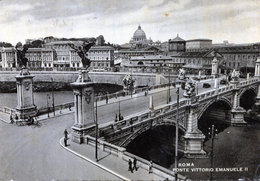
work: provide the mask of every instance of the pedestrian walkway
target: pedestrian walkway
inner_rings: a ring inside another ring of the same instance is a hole
[[[148,166],[147,165],[147,169],[143,168],[138,165],[138,160],[137,163],[137,167],[138,167],[137,171],[132,171],[134,172],[128,171],[128,162],[120,158],[115,155],[105,152],[99,149],[98,150],[98,160],[96,163],[95,154],[95,148],[96,147],[85,144],[78,144],[71,141],[69,142],[67,147],[64,146],[64,138],[61,138],[60,141],[61,146],[65,149],[85,160],[99,167],[104,170],[113,174],[123,180],[155,180],[162,181],[166,179],[154,173],[149,174],[148,170]]]

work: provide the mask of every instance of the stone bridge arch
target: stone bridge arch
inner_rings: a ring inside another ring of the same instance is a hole
[[[245,109],[246,110],[251,109],[253,106],[255,104],[258,91],[256,87],[254,86],[250,86],[248,87],[247,87],[243,89],[242,88],[240,92],[239,90],[238,98],[239,102],[239,105]]]
[[[209,100],[209,101],[204,103],[200,103],[200,106],[198,108],[198,120],[200,119],[203,114],[208,108],[211,105],[217,102],[225,102],[228,106],[229,104],[230,109],[232,108],[232,104],[230,95],[229,97],[221,96],[223,97],[217,97],[214,99]]]
[[[176,120],[170,119],[163,119],[159,120],[153,120],[150,126],[144,125],[142,125],[138,128],[134,128],[136,129],[131,132],[133,133],[123,139],[122,140],[118,145],[118,146],[123,147],[125,147],[132,141],[143,133],[151,129],[161,126],[176,126]],[[186,127],[180,122],[179,126],[179,130],[182,131],[183,135],[186,131]]]
[[[202,132],[207,138],[208,134],[208,128],[211,127],[212,124],[214,124],[219,131],[222,131],[223,130],[231,124],[231,115],[232,105],[230,100],[224,97],[221,97],[223,98],[213,100],[208,102],[203,108],[203,111],[202,109],[200,115],[198,118],[198,129],[202,131]]]

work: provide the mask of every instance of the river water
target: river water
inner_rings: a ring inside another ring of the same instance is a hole
[[[34,92],[34,98],[35,104],[39,110],[41,108],[47,107],[47,102],[50,107],[52,104],[52,92]],[[16,108],[17,104],[17,94],[15,93],[0,93],[0,109],[3,109],[4,106],[11,108]],[[73,92],[71,91],[55,91],[53,92],[54,96],[54,105],[56,105],[65,103],[72,102],[74,101]]]
[[[238,168],[242,167],[243,171],[213,172],[212,177],[217,180],[230,180],[247,179],[251,180],[255,178],[260,179],[260,123],[255,122],[251,122],[244,126],[226,126],[220,125],[221,129],[214,143],[214,169],[218,168],[220,170],[224,168]],[[160,126],[146,131],[130,143],[127,147],[127,151],[128,151],[145,159],[151,160],[155,163],[171,170],[174,168],[175,144],[175,126]],[[211,160],[210,158],[196,159],[188,159],[183,157],[183,152],[178,152],[179,158],[177,163],[193,163],[193,166],[189,167],[180,167],[183,168],[188,168],[189,172],[181,172],[180,174],[185,176],[193,180],[209,180],[209,172],[192,172],[191,170],[195,168],[210,168]],[[204,149],[208,154],[211,150],[211,139],[206,138],[204,145]],[[183,147],[180,139],[179,149]],[[213,123],[213,120],[208,120]]]

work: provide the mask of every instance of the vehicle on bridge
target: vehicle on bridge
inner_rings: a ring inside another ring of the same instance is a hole
[[[222,85],[227,83],[226,79],[221,79],[220,81],[220,85],[221,83]]]
[[[203,83],[203,88],[210,88],[212,86],[208,83]]]

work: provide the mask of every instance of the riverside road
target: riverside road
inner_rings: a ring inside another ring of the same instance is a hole
[[[60,138],[63,136],[64,129],[70,129],[74,122],[74,114],[70,114],[65,116],[52,118],[45,121],[41,121],[42,127],[33,129],[29,126],[24,126],[18,127],[14,125],[0,122],[0,142],[1,148],[0,163],[1,167],[0,172],[0,177],[4,180],[24,181],[39,180],[114,180],[120,180],[119,178],[82,159],[62,148],[59,143]]]

